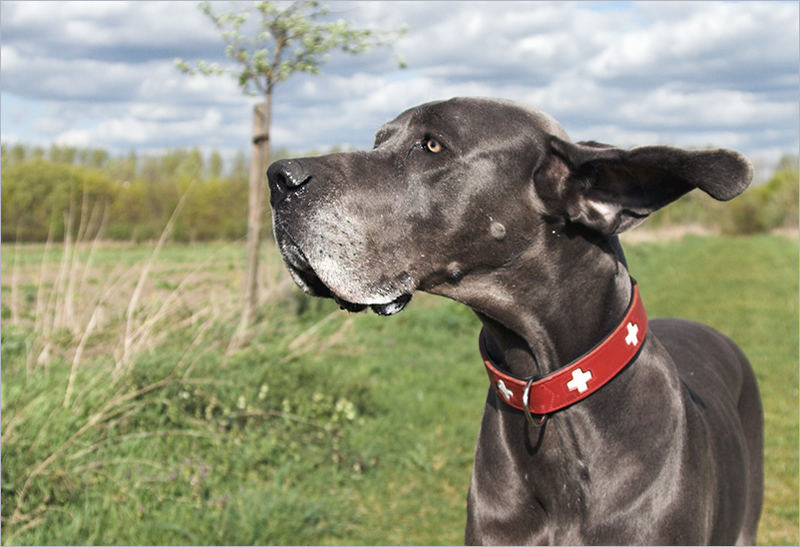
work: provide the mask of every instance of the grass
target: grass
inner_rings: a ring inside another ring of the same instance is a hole
[[[167,245],[154,257],[152,247],[84,243],[72,246],[66,261],[64,245],[5,245],[2,250],[2,543],[9,544],[457,544],[463,541],[466,493],[487,381],[477,353],[478,321],[466,307],[441,299],[419,294],[404,312],[392,318],[339,312],[331,302],[306,298],[293,287],[272,248],[265,248],[261,317],[244,348],[228,349],[235,330],[244,251],[234,244]],[[758,543],[775,545],[798,544],[798,242],[769,236],[739,238],[690,236],[678,241],[627,246],[628,260],[651,316],[675,315],[709,323],[737,340],[755,365],[766,413],[766,496]],[[138,332],[126,355],[123,345]]]
[[[690,237],[679,242],[635,246],[628,254],[633,273],[648,284],[642,288],[650,315],[686,317],[715,326],[738,343],[754,366],[759,383],[765,415],[765,504],[758,536],[759,543],[769,545],[794,545],[798,542],[798,243],[775,237],[761,236],[746,238]]]

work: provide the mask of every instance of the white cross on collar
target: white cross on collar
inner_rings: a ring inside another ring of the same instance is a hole
[[[508,388],[506,386],[502,379],[500,379],[497,383],[497,387],[507,401],[514,395],[512,391]]]
[[[638,332],[639,328],[638,325],[631,322],[627,323],[627,335],[625,339],[626,344],[634,346],[638,345]]]
[[[587,382],[592,379],[592,375],[591,371],[584,371],[579,367],[572,372],[572,380],[567,383],[567,386],[570,391],[576,390],[580,393],[583,393],[588,390]]]

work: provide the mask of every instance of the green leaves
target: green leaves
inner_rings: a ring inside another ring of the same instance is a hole
[[[192,75],[200,74],[205,76],[214,75],[220,75],[224,73],[224,69],[217,63],[207,63],[206,61],[200,60],[193,66],[182,60],[176,58],[174,61],[177,68],[183,72]]]
[[[327,62],[330,52],[337,50],[352,54],[364,53],[374,47],[387,46],[405,33],[405,27],[395,32],[355,28],[352,23],[341,19],[330,21],[327,7],[315,1],[297,1],[285,6],[269,2],[259,2],[249,9],[238,12],[214,13],[210,2],[202,2],[198,7],[215,25],[226,45],[224,54],[237,64],[238,68],[224,68],[219,64],[198,60],[193,65],[181,59],[175,59],[176,68],[187,74],[208,76],[229,73],[235,77],[240,88],[246,93],[269,94],[277,83],[283,82],[296,72],[319,73],[320,67]],[[398,65],[405,69],[405,63],[398,59]]]

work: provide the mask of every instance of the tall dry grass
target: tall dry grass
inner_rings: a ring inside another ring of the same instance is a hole
[[[24,333],[24,357],[4,370],[4,383],[23,362],[25,376],[38,383],[45,375],[55,388],[29,398],[3,396],[2,441],[4,448],[20,443],[30,446],[26,465],[6,466],[24,475],[13,477],[13,510],[3,511],[4,543],[11,543],[23,533],[44,523],[47,512],[53,510],[46,492],[48,480],[92,465],[91,461],[68,471],[103,445],[130,439],[175,435],[218,436],[205,422],[178,429],[148,429],[114,438],[115,428],[145,410],[146,395],[170,387],[216,382],[214,378],[193,378],[196,364],[211,353],[221,355],[220,368],[236,354],[231,345],[240,306],[238,283],[244,277],[238,263],[213,280],[208,273],[220,258],[213,251],[197,263],[176,268],[174,262],[160,260],[187,195],[182,196],[156,243],[148,247],[135,247],[143,257],[130,264],[106,260],[98,264],[98,256],[110,250],[103,237],[109,210],[101,205],[89,207],[86,198],[65,219],[68,229],[60,245],[50,236],[41,251],[39,264],[21,259],[34,253],[17,242],[10,267],[8,312],[2,327]],[[294,285],[278,261],[267,261],[261,281],[262,309],[273,310],[292,305]],[[283,360],[339,342],[351,323],[345,321],[331,336],[311,337],[318,329],[317,323],[294,330],[284,344],[290,349]],[[155,378],[141,370],[143,357],[157,355],[169,340],[177,340],[181,349],[178,354],[170,353],[159,364],[161,377]],[[255,331],[271,328],[269,313],[250,328]],[[21,293],[35,287],[33,297],[24,298]],[[41,430],[31,441],[31,428]],[[7,398],[18,403],[10,407]]]

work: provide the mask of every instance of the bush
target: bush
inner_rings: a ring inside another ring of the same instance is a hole
[[[150,157],[138,162],[134,154],[124,158],[110,159],[105,151],[52,148],[47,160],[43,151],[30,151],[20,145],[9,149],[3,146],[2,217],[2,240],[28,242],[63,239],[70,219],[89,219],[94,214],[94,221],[87,226],[101,230],[101,220],[106,214],[106,223],[102,225],[104,238],[141,242],[155,238],[160,234],[182,196],[186,196],[182,214],[177,218],[172,237],[181,242],[241,238],[246,234],[248,198],[247,177],[243,158],[238,158],[229,177],[220,176],[221,158],[213,160],[206,176],[200,152],[171,151],[160,157]],[[75,239],[82,228],[74,221],[71,235]],[[87,233],[83,239],[93,237],[95,233]]]
[[[796,164],[792,165],[787,161],[782,161],[783,169],[778,170],[770,180],[762,185],[751,188],[730,204],[729,214],[721,227],[725,233],[734,234],[747,234],[765,232],[778,228],[787,227],[796,227],[798,223],[798,172]]]
[[[649,225],[654,228],[677,225],[697,225],[719,230],[726,234],[748,234],[768,232],[777,228],[794,227],[798,226],[798,174],[797,159],[789,156],[782,159],[772,178],[765,183],[751,186],[741,195],[729,202],[719,202],[699,191],[692,191],[677,201],[652,215]]]
[[[99,223],[103,208],[111,204],[118,196],[119,186],[103,173],[89,168],[59,164],[41,159],[32,159],[4,168],[2,180],[2,241],[45,241],[50,233],[55,239],[62,239],[72,210],[74,218],[83,210],[83,217],[89,222],[91,215],[95,215],[95,225]],[[72,225],[73,237],[78,233],[80,225]]]

